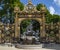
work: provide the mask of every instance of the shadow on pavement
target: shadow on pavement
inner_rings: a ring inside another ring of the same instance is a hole
[[[52,49],[56,50],[60,50],[60,44],[56,44],[52,43],[50,44],[45,44],[44,43],[43,48]]]

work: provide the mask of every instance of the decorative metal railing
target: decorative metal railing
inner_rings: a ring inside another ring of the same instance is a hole
[[[0,23],[0,43],[3,43],[8,42],[6,43],[11,42],[13,42],[15,36],[14,35],[15,31],[14,28],[14,24],[4,24]]]
[[[0,43],[6,43],[4,42],[8,43],[11,42],[9,43],[14,43],[15,41],[15,25],[13,24],[4,24],[0,23]],[[57,23],[59,22],[55,23],[53,24],[54,23],[46,24],[45,25],[45,31],[46,35],[44,39],[45,39],[44,42],[51,42],[56,43],[60,43],[60,25],[58,24]],[[18,39],[17,40],[18,42]],[[19,40],[19,42],[20,42],[20,41]]]

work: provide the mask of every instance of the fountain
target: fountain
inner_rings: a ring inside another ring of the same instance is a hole
[[[39,33],[39,30],[34,31],[33,28],[33,27],[32,23],[29,23],[31,24],[26,27],[26,31],[21,35],[21,38],[23,41],[22,40],[23,44],[34,44],[38,43],[39,39],[39,35],[38,37]]]

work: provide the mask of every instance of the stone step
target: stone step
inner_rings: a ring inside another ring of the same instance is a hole
[[[43,44],[39,44],[41,45],[18,45],[14,46],[17,48],[24,49],[39,49],[43,47]]]
[[[21,45],[19,44],[15,46],[16,48],[23,49],[39,49],[43,48],[54,49],[60,49],[60,44],[45,44],[33,45]]]

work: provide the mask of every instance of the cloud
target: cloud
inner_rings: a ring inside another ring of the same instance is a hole
[[[49,8],[50,14],[53,14],[51,15],[55,14],[55,10],[53,6],[50,6]]]
[[[54,0],[55,3],[60,6],[60,0]]]

